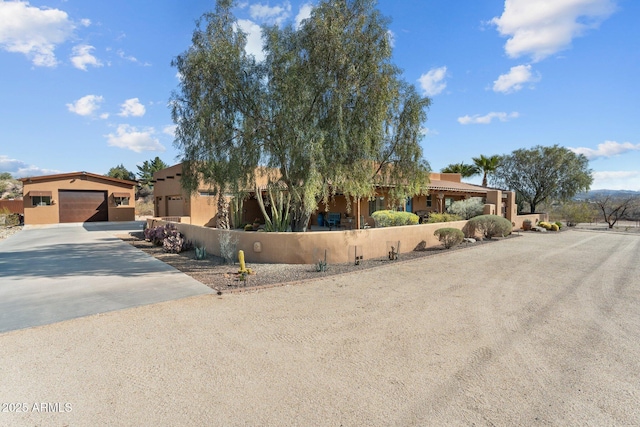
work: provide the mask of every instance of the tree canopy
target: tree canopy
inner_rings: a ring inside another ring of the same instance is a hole
[[[165,163],[157,156],[153,159],[148,161],[144,161],[143,165],[137,165],[138,171],[137,175],[139,179],[140,184],[144,186],[152,186],[151,182],[153,179],[153,174],[158,171],[170,167]]]
[[[450,164],[440,170],[443,173],[460,173],[461,177],[466,178],[474,176],[478,174],[479,172],[478,168],[474,165],[465,163],[463,162],[458,163]]]
[[[326,201],[338,191],[345,195],[361,198],[374,196],[376,185],[389,185],[392,191],[391,197],[399,199],[426,191],[429,167],[422,157],[420,138],[430,100],[419,95],[414,87],[400,79],[400,70],[391,62],[392,50],[386,20],[375,8],[375,0],[321,0],[300,26],[263,26],[263,48],[265,59],[259,62],[245,51],[247,37],[240,29],[231,11],[234,0],[218,0],[214,11],[202,16],[193,34],[192,46],[172,61],[181,76],[180,88],[171,96],[172,116],[176,126],[176,145],[183,157],[183,184],[187,190],[195,191],[200,180],[228,192],[252,187],[259,171],[277,171],[270,178],[291,195],[290,219],[292,231],[304,230],[319,201]]]
[[[481,155],[478,157],[473,157],[472,159],[476,168],[478,172],[483,174],[482,186],[487,188],[488,184],[488,176],[494,173],[498,167],[500,160],[500,156],[496,155],[488,156]]]
[[[492,177],[492,184],[504,188],[515,191],[519,199],[529,203],[531,212],[535,212],[536,208],[541,202],[554,200],[565,201],[582,191],[588,191],[593,180],[592,172],[589,168],[587,158],[581,154],[577,154],[566,148],[556,145],[550,147],[538,146],[528,149],[521,149],[513,151],[510,155],[500,156],[499,165]]]
[[[121,164],[111,168],[106,175],[113,178],[125,180],[135,181],[135,174],[125,168],[123,164]]]

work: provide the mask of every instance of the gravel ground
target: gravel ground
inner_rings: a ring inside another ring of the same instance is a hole
[[[526,233],[520,238],[366,270],[256,292],[195,297],[82,318],[46,326],[0,334],[0,402],[8,404],[0,414],[0,426],[59,425],[380,426],[605,426],[640,425],[640,239],[638,235],[582,231],[550,234]]]
[[[196,260],[194,250],[188,251],[177,254],[165,253],[162,248],[144,240],[141,232],[117,236],[135,247],[181,271],[215,290],[222,292],[234,292],[252,290],[265,287],[278,286],[342,274],[361,272],[365,270],[413,260],[429,256],[439,255],[449,252],[466,249],[495,243],[519,236],[515,234],[504,239],[500,238],[463,244],[454,248],[447,250],[440,246],[420,251],[412,251],[400,254],[398,260],[391,261],[387,258],[380,258],[361,261],[358,266],[353,263],[333,264],[328,265],[326,271],[318,272],[315,265],[293,264],[271,264],[247,263],[247,267],[254,273],[241,280],[238,273],[239,265],[226,265],[221,257],[209,255],[206,260]]]
[[[4,239],[22,230],[23,226],[17,226],[7,227],[4,226],[0,227],[0,240]]]

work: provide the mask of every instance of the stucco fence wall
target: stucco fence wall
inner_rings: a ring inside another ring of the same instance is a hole
[[[263,263],[313,264],[324,258],[326,252],[328,263],[354,262],[356,254],[364,259],[387,257],[392,245],[397,249],[399,241],[399,258],[404,253],[412,251],[421,241],[425,241],[427,247],[433,247],[441,244],[433,234],[436,229],[447,227],[462,229],[467,221],[456,221],[446,223],[424,224],[383,228],[372,228],[359,230],[291,232],[274,233],[233,230],[224,230],[193,225],[186,223],[174,223],[181,234],[198,246],[205,246],[209,253],[220,257],[220,236],[224,233],[229,233],[232,240],[237,240],[237,250],[244,250],[246,262]],[[152,227],[165,224],[166,220],[148,219],[148,226]],[[539,218],[539,214],[528,217]]]

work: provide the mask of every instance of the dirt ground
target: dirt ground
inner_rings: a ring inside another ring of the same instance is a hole
[[[406,251],[401,251],[397,259],[391,260],[387,257],[373,259],[361,260],[357,265],[353,262],[327,265],[325,271],[317,271],[316,265],[247,263],[246,267],[253,273],[244,277],[239,274],[239,264],[226,264],[223,258],[209,254],[204,260],[195,260],[195,251],[191,250],[182,252],[177,254],[164,252],[163,248],[145,240],[142,233],[131,233],[124,235],[116,235],[122,240],[184,273],[217,291],[224,292],[252,291],[260,288],[290,284],[347,273],[358,273],[365,270],[401,262],[405,262],[428,256],[440,255],[457,250],[469,249],[482,245],[497,243],[503,240],[518,237],[519,233],[508,236],[461,244],[453,248],[445,249],[442,245],[416,250],[410,248]]]
[[[550,234],[527,233],[523,237],[350,274],[327,277],[305,283],[250,292],[196,297],[99,315],[0,335],[0,425],[143,425],[312,426],[539,425],[640,425],[640,235],[585,230]]]

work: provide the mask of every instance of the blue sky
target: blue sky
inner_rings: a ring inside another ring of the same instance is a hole
[[[592,188],[640,190],[640,2],[633,0],[380,0],[378,7],[391,21],[389,28],[394,44],[394,62],[404,70],[404,78],[432,99],[422,143],[425,157],[436,172],[449,163],[468,162],[476,155],[506,154],[516,149],[558,144],[587,155],[595,178]],[[158,156],[170,165],[178,162],[180,154],[174,147],[168,99],[179,84],[171,60],[188,48],[197,17],[214,8],[214,0],[170,1],[108,1],[64,0],[0,1],[0,170],[23,176],[86,170],[101,175],[120,163],[136,173],[136,165]],[[260,58],[260,24],[298,22],[310,13],[314,1],[240,1],[236,10],[240,27],[250,35],[247,50]]]

